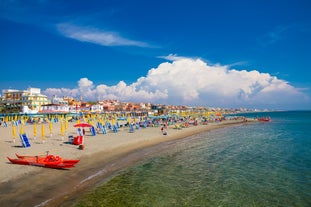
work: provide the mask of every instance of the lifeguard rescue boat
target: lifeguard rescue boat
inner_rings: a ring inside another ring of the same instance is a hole
[[[81,160],[75,160],[63,159],[59,156],[50,155],[42,156],[24,156],[16,154],[17,158],[13,159],[14,158],[7,157],[10,162],[14,164],[27,165],[40,166],[38,167],[54,168],[58,169],[67,168],[71,168]]]
[[[269,122],[271,120],[270,117],[261,117],[257,119],[260,121],[265,122]]]

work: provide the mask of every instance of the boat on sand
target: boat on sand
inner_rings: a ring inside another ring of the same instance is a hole
[[[75,166],[80,160],[76,160],[64,159],[59,156],[50,155],[42,156],[24,156],[16,154],[16,157],[18,158],[13,158],[7,157],[10,162],[14,164],[26,165],[30,165],[42,167],[51,168],[61,169],[66,168],[71,168]]]

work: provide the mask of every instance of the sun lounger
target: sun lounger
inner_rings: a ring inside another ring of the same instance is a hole
[[[106,122],[106,125],[108,129],[112,130],[112,125],[108,122]]]
[[[107,134],[107,132],[106,127],[101,125],[101,129],[103,132],[103,134]]]
[[[25,147],[30,147],[31,146],[29,142],[28,138],[26,134],[20,134],[20,138],[22,142],[24,148]]]
[[[102,126],[102,128],[103,134],[107,134],[107,131],[105,126]]]
[[[77,132],[78,136],[83,136],[83,132],[82,132],[81,128],[77,128]]]
[[[113,125],[113,132],[116,133],[118,132],[118,129],[116,125]]]
[[[132,122],[130,125],[130,131],[128,132],[133,133],[134,133],[134,128]]]
[[[91,127],[91,132],[92,136],[95,136],[96,135],[96,131],[94,126]]]
[[[103,126],[99,121],[97,125],[98,127],[103,133],[103,134],[107,134],[106,126],[105,125]]]

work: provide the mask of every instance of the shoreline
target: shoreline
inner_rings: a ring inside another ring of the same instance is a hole
[[[154,155],[162,149],[157,148],[158,145],[168,145],[178,139],[186,138],[195,134],[216,129],[246,123],[241,120],[228,120],[217,123],[211,123],[204,125],[193,126],[179,130],[169,128],[167,136],[161,135],[159,127],[152,127],[138,130],[134,133],[129,133],[127,129],[117,133],[103,134],[99,134],[94,137],[86,136],[85,150],[79,150],[75,147],[59,144],[60,137],[56,137],[57,144],[53,143],[34,144],[34,146],[39,145],[38,149],[34,149],[32,154],[43,150],[45,144],[49,147],[59,148],[64,152],[58,153],[67,158],[70,155],[81,160],[74,168],[67,170],[59,170],[28,166],[16,165],[5,163],[0,163],[1,170],[9,166],[11,167],[9,179],[5,179],[1,176],[0,190],[2,193],[0,197],[0,204],[4,206],[63,206],[67,206],[87,190],[96,186],[98,181],[107,179],[111,176],[126,168]],[[20,154],[31,154],[26,148],[16,148]],[[11,154],[5,155],[4,151],[1,149],[2,160],[4,156],[12,156],[12,152],[17,150],[11,148],[6,151],[11,151]],[[7,141],[3,142],[8,145]]]

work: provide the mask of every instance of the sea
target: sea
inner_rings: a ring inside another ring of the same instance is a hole
[[[73,206],[104,206],[123,207],[130,206],[167,207],[174,206],[199,207],[203,206],[254,207],[265,207],[284,206],[311,207],[311,111],[281,111],[279,112],[251,113],[242,116],[255,117],[271,116],[271,122],[260,122],[245,124],[209,131],[176,141],[173,145],[162,152],[122,171],[107,179],[103,180],[101,184],[78,200]]]

